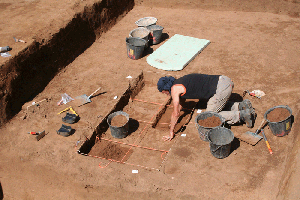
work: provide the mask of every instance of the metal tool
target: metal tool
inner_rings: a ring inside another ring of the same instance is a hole
[[[81,102],[81,104],[77,106],[80,106],[88,103],[92,102],[91,99],[94,94],[102,88],[100,87],[90,95],[88,96],[85,94],[74,98],[80,100]]]
[[[271,154],[273,154],[272,150],[270,146],[269,142],[268,142],[263,129],[261,129],[261,132],[265,141],[267,146],[270,153]]]
[[[28,134],[35,135],[36,135],[36,137],[37,141],[38,141],[44,137],[45,135],[45,130],[41,132],[28,132]]]
[[[267,122],[264,118],[262,122],[256,131],[255,132],[255,133],[248,131],[240,136],[239,139],[241,139],[241,140],[254,146],[255,145],[260,141],[263,137],[259,135],[258,134],[261,129],[266,123]]]

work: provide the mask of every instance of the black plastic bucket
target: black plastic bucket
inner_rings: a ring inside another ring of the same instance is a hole
[[[128,37],[130,38],[126,38],[126,43],[127,53],[128,57],[134,60],[136,60],[142,57],[145,47],[147,42],[143,39],[134,37]]]
[[[147,29],[149,29],[150,33],[150,41],[149,39],[150,44],[156,44],[160,43],[161,38],[162,34],[164,28],[162,26],[156,25],[150,25],[152,26],[148,26]]]
[[[213,156],[217,158],[222,159],[228,156],[229,156],[231,149],[231,144],[234,139],[234,135],[232,131],[224,127],[220,127],[218,128],[212,129],[208,132],[208,136],[207,136],[210,143],[210,150]]]
[[[113,113],[112,112],[109,116],[108,115],[107,122],[111,131],[111,135],[115,138],[121,139],[126,137],[128,135],[129,127],[129,115],[126,113],[122,111],[118,111]],[[112,119],[118,115],[122,115],[126,117],[127,118],[127,122],[122,126],[121,127],[113,126],[111,124]]]
[[[200,139],[204,141],[208,141],[207,134],[211,129],[222,127],[224,124],[225,120],[220,114],[210,111],[206,111],[202,113],[201,113],[196,116],[195,121],[196,127],[198,131]],[[217,117],[221,120],[221,124],[219,126],[213,127],[205,127],[198,124],[198,120],[204,120],[215,115]]]
[[[281,106],[276,106],[267,110],[265,114],[264,113],[264,117],[268,123],[268,125],[274,135],[277,136],[281,137],[286,135],[291,131],[292,121],[292,112],[291,108],[290,108],[286,105],[279,105]],[[271,121],[268,118],[268,114],[278,108],[282,108],[288,110],[289,114],[289,116],[285,119],[277,122]]]

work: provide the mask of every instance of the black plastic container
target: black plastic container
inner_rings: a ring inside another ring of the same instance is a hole
[[[111,135],[115,138],[121,139],[126,137],[128,135],[129,127],[129,115],[126,113],[122,111],[118,111],[113,113],[112,112],[109,116],[108,115],[107,122],[111,131]],[[113,126],[111,124],[112,119],[118,115],[122,115],[126,117],[127,118],[127,122],[122,126],[121,127]]]
[[[291,108],[290,108],[286,105],[279,105],[281,106],[277,106],[273,107],[266,111],[266,112],[264,115],[264,117],[268,123],[268,125],[272,132],[275,136],[282,137],[286,135],[291,131],[292,123],[292,112]],[[268,119],[267,116],[270,112],[278,108],[283,108],[288,110],[290,114],[287,118],[281,121],[277,122],[273,122]]]
[[[220,128],[212,129],[210,130],[207,137],[210,143],[210,150],[213,156],[217,158],[222,159],[228,157],[230,153],[231,149],[231,144],[234,138],[234,133],[233,135],[232,131],[227,128],[223,127],[218,127]]]
[[[142,57],[144,50],[146,46],[147,41],[143,39],[135,37],[128,37],[130,38],[126,38],[126,42],[127,54],[128,57],[134,60],[136,60]]]
[[[147,30],[148,28],[150,32],[150,41],[149,39],[150,44],[155,44],[153,45],[160,43],[162,34],[164,28],[162,26],[156,25],[150,25],[152,26],[147,26]]]
[[[210,111],[205,111],[207,112],[203,112],[197,115],[195,119],[196,128],[197,128],[200,139],[204,141],[208,141],[207,136],[208,131],[209,131],[214,128],[218,128],[224,125],[225,120],[220,114]],[[220,118],[221,122],[222,123],[218,126],[214,127],[205,127],[198,124],[198,120],[203,120],[213,116],[217,116],[216,117]]]

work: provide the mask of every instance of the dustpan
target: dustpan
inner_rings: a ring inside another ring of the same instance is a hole
[[[76,100],[77,98],[80,102],[81,103],[77,106],[79,106],[92,102],[91,99],[94,94],[102,88],[100,87],[90,95],[88,96],[85,94],[84,94],[80,96],[75,97]]]

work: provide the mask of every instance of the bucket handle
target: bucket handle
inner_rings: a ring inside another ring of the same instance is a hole
[[[214,153],[220,148],[223,146],[221,145],[216,149],[211,151]]]

